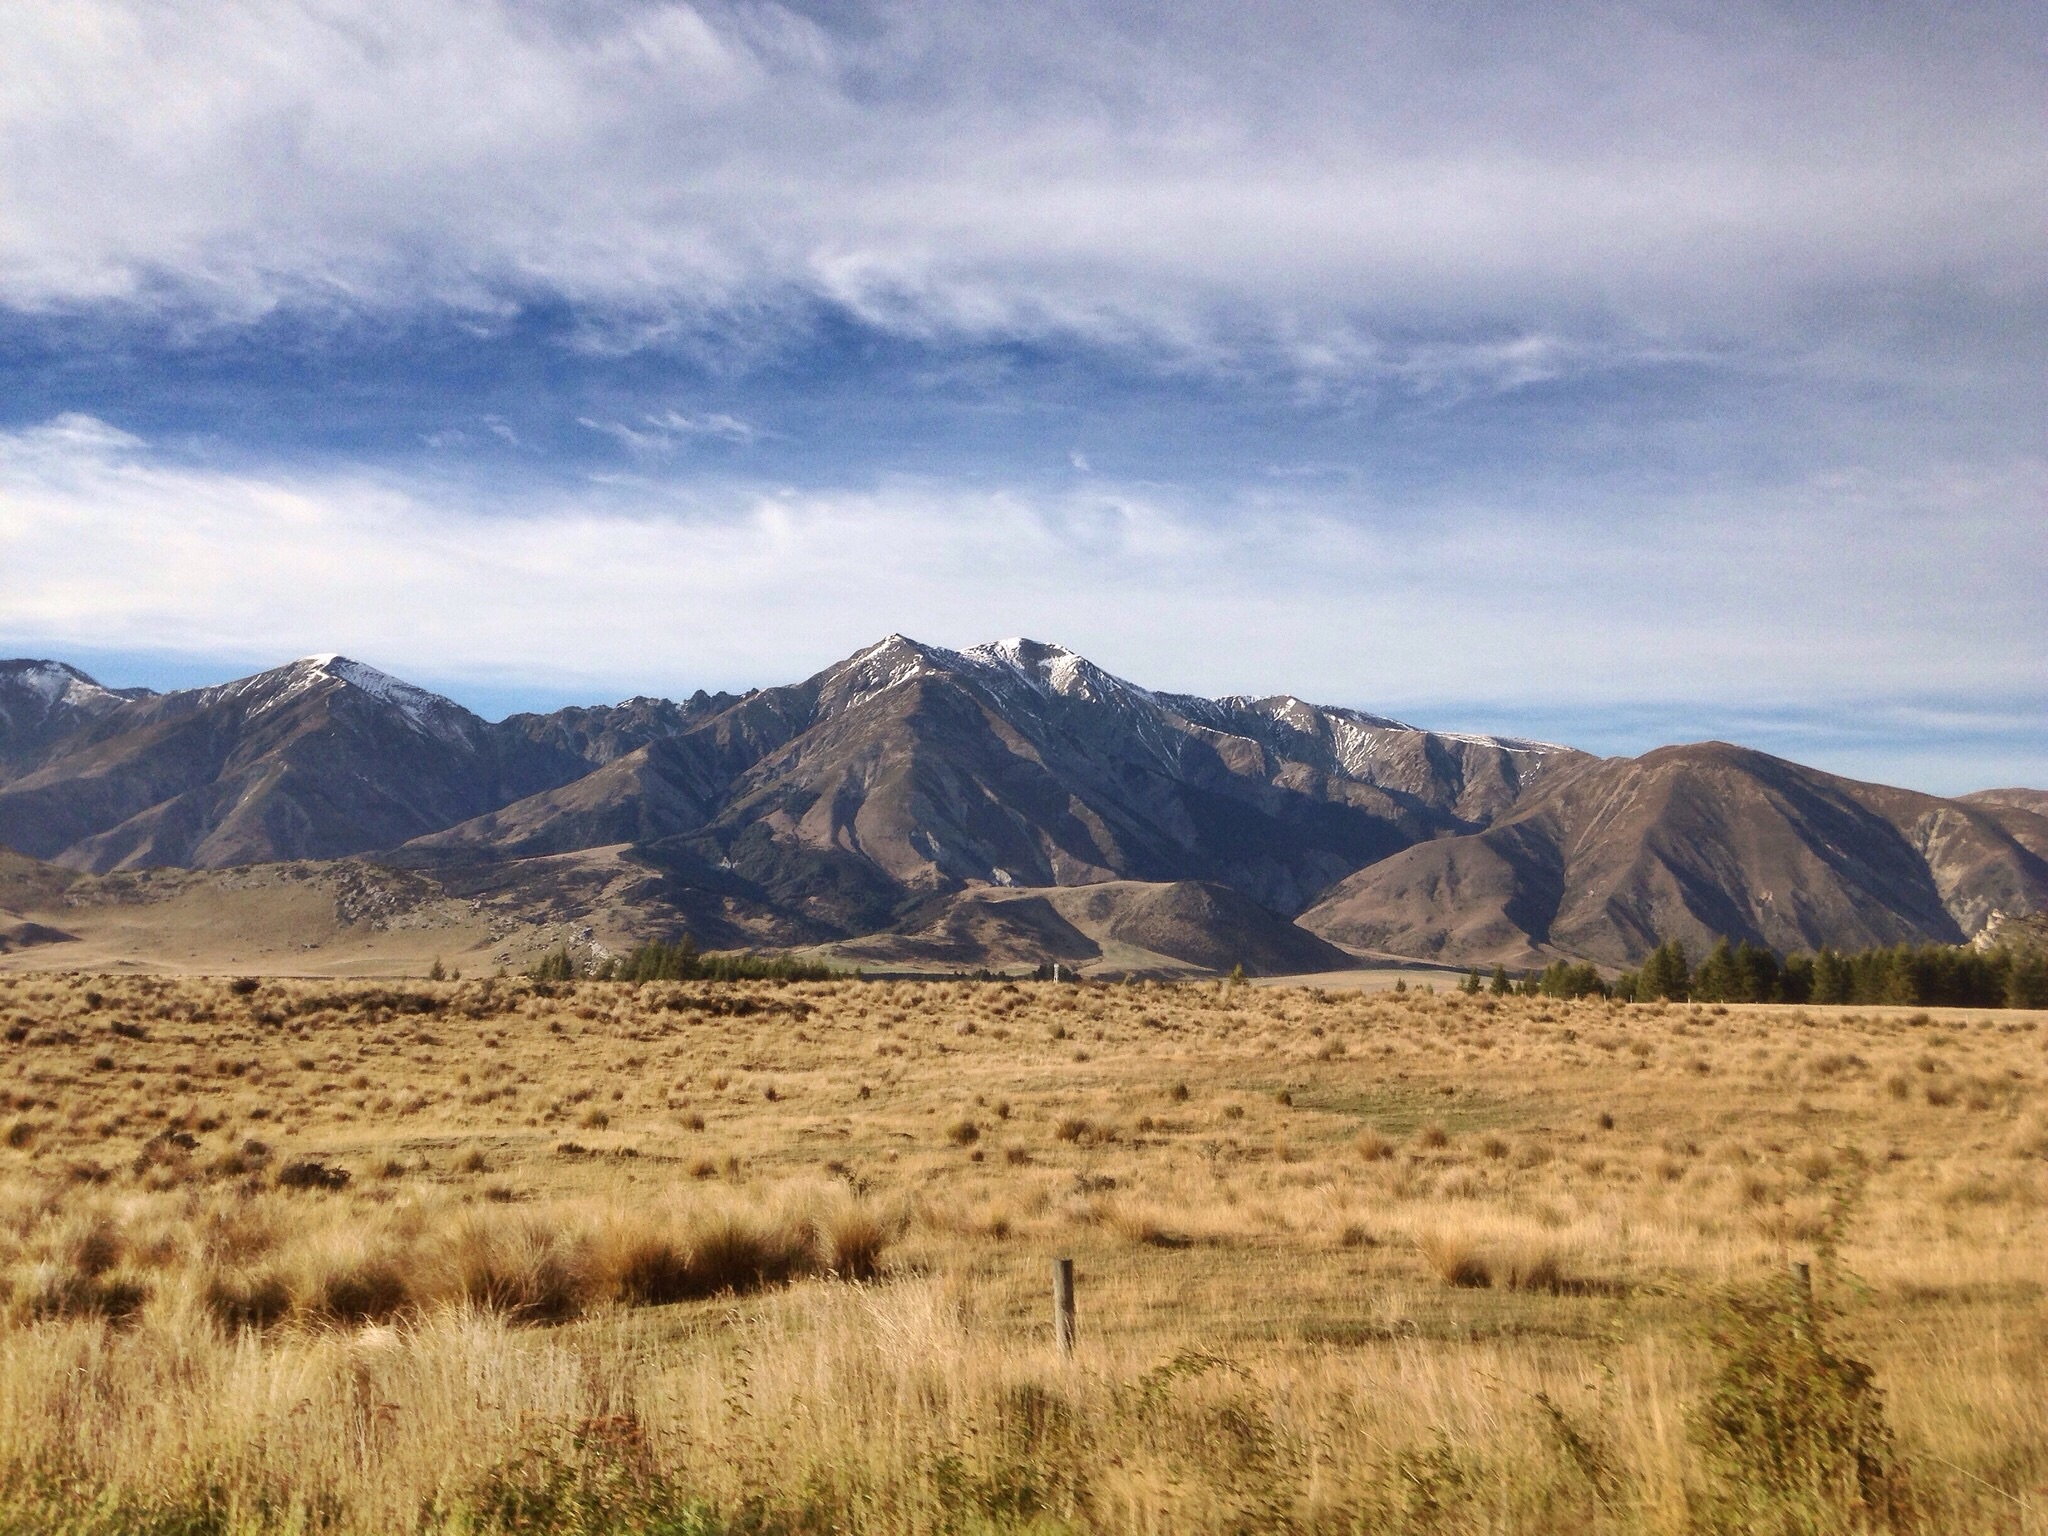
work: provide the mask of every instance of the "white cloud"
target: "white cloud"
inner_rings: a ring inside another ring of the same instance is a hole
[[[1207,692],[1289,690],[1330,701],[1397,710],[1414,701],[1527,699],[1546,707],[1648,699],[1734,706],[1922,696],[1976,708],[2040,691],[2036,637],[2048,629],[2048,532],[2015,514],[2048,496],[2048,465],[1902,485],[1844,476],[1738,506],[1699,494],[1660,506],[1514,513],[1450,507],[1440,519],[1381,519],[1359,506],[1272,499],[1219,521],[1159,493],[1089,481],[1057,495],[896,482],[859,493],[795,494],[738,486],[686,490],[651,479],[620,490],[464,506],[371,477],[232,472],[175,463],[86,417],[0,436],[0,641],[41,654],[77,649],[270,658],[341,649],[403,674],[563,684],[596,694],[789,681],[894,629],[953,645],[1017,632],[1059,639],[1146,683]]]
[[[643,416],[637,424],[578,417],[578,425],[611,437],[634,454],[657,457],[671,454],[681,442],[694,438],[719,440],[742,445],[756,441],[763,433],[751,423],[725,413],[690,415],[673,410]]]
[[[1443,333],[1500,322],[1527,338],[1467,362],[1488,377],[1535,378],[1571,356],[1559,328],[1665,346],[1729,331],[1785,339],[1787,316],[1842,294],[1930,283],[1995,301],[2041,287],[2044,265],[2036,208],[2042,135],[2025,10],[1979,6],[1970,26],[1917,35],[1885,18],[1756,6],[1701,13],[1384,5],[1178,6],[1158,14],[1070,4],[1050,12],[925,4],[831,9],[816,21],[772,3],[549,5],[463,0],[392,7],[363,0],[223,0],[198,8],[128,0],[27,0],[11,9],[0,64],[0,300],[17,306],[168,297],[245,315],[282,301],[470,304],[489,311],[534,288],[619,311],[658,333],[673,312],[759,312],[823,297],[904,331],[1077,332],[1213,360],[1247,310],[1315,368],[1373,361],[1356,323]],[[1425,346],[1408,368],[1459,365]]]

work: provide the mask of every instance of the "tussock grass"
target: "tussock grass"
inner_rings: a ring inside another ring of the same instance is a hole
[[[2042,1530],[2043,1208],[2048,1191],[2048,1064],[2038,1017],[1973,1021],[1876,1009],[1627,1007],[1608,1003],[1222,988],[438,981],[396,985],[0,977],[0,1531],[1343,1531]],[[1080,1273],[1081,1347],[1071,1362],[1051,1351],[1047,1260],[1064,1253]],[[1788,1255],[1814,1263],[1818,1332],[1775,1331]],[[1883,1478],[1846,1474],[1836,1444],[1879,1447]],[[1760,1297],[1764,1322],[1730,1323],[1726,1296]],[[1814,1339],[1841,1368],[1801,1378]],[[1790,1475],[1742,1458],[1775,1443]]]
[[[1417,1237],[1417,1245],[1432,1271],[1447,1285],[1475,1289],[1490,1286],[1493,1281],[1492,1269],[1475,1244],[1466,1235],[1440,1230],[1426,1231]]]
[[[391,1211],[277,1209],[293,1196],[257,1194],[205,1206],[187,1232],[164,1226],[178,1219],[160,1207],[131,1201],[47,1217],[46,1229],[17,1217],[14,1263],[0,1272],[2,1316],[17,1325],[49,1318],[103,1317],[125,1324],[154,1302],[169,1314],[194,1295],[201,1315],[223,1328],[342,1327],[416,1319],[437,1311],[475,1309],[521,1324],[558,1324],[610,1307],[639,1307],[756,1291],[818,1274],[868,1280],[878,1274],[893,1232],[857,1200],[806,1189],[761,1208],[723,1200],[631,1207],[609,1202],[559,1202],[530,1210],[420,1200]]]

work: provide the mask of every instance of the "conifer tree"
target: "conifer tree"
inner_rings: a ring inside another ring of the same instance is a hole
[[[1673,940],[1659,945],[1647,958],[1639,975],[1637,986],[1637,999],[1644,1001],[1662,1000],[1683,1001],[1691,995],[1691,977],[1688,959],[1681,941]]]
[[[1840,954],[1824,945],[1814,959],[1810,1001],[1816,1004],[1839,1004],[1853,1001],[1853,980],[1851,970]]]
[[[1702,962],[1692,979],[1691,996],[1696,1000],[1717,1002],[1740,1001],[1740,979],[1733,949],[1727,937],[1722,937]]]

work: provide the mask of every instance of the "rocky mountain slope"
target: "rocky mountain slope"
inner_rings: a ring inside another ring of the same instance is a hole
[[[117,707],[82,710],[75,726],[20,758],[0,791],[0,846],[88,871],[155,866],[217,867],[293,858],[330,858],[387,847],[589,770],[589,763],[561,747],[492,725],[449,701],[344,658],[314,657],[218,687],[121,700]]]
[[[1948,800],[1849,781],[1718,743],[1605,761],[1541,742],[1437,732],[1289,697],[1210,699],[1145,690],[1060,647],[1015,639],[955,652],[894,635],[799,683],[752,692],[566,709],[493,721],[343,656],[312,657],[219,687],[166,694],[109,690],[60,662],[0,662],[0,845],[74,871],[201,869],[366,856],[429,880],[452,901],[497,902],[573,924],[595,890],[639,932],[692,931],[709,944],[838,945],[869,939],[907,963],[942,956],[1149,954],[1164,966],[1333,964],[1330,944],[1464,964],[1572,956],[1625,965],[1662,937],[1746,937],[1781,949],[1972,937],[2003,915],[2048,909],[2048,795],[2013,789]]]
[[[1341,970],[1355,965],[1354,957],[1223,885],[1192,881],[1158,883],[1114,881],[1077,886],[1039,889],[980,887],[932,899],[905,917],[894,930],[836,944],[824,952],[833,963],[944,967],[1037,965],[1055,961],[1082,973],[1161,975],[1226,972],[1240,965],[1252,975],[1286,975]]]
[[[1435,734],[1356,712],[1318,708],[1292,698],[1209,700],[1143,691],[1060,648],[1016,640],[955,653],[895,636],[795,686],[765,690],[668,740],[653,743],[587,778],[414,843],[406,854],[427,861],[557,850],[604,841],[638,841],[659,865],[699,885],[724,876],[791,914],[811,939],[883,927],[909,898],[976,885],[1064,886],[1117,879],[1219,881],[1280,912],[1295,912],[1341,875],[1423,838],[1484,825],[1543,773],[1582,754],[1536,743]]]
[[[1906,942],[1961,942],[1999,914],[2048,908],[2047,820],[2026,811],[1952,800],[1843,779],[1747,749],[1712,743],[1661,749],[1639,758],[1574,763],[1485,830],[1410,847],[1343,880],[1300,918],[1303,925],[1335,942],[1457,962],[1569,955],[1617,965],[1633,963],[1661,938],[1683,938],[1696,952],[1722,935],[1792,952],[1828,944],[1847,949]]]
[[[74,667],[50,660],[18,659],[0,661],[0,782],[10,766],[26,763],[53,743],[119,710],[123,704],[152,697],[148,689],[110,690]]]
[[[1999,809],[2014,809],[2028,811],[2040,816],[2048,817],[2048,790],[2012,787],[1993,789],[1970,793],[1957,797],[1965,803]]]

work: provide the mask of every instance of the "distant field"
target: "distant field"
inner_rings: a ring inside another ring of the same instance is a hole
[[[481,899],[465,899],[416,874],[352,861],[282,863],[223,870],[151,869],[85,877],[0,852],[0,971],[150,972],[183,975],[251,974],[362,977],[426,975],[436,960],[465,973],[520,970],[561,944],[591,934],[624,946],[645,927],[645,916],[608,898],[607,889],[621,878],[602,852],[552,862],[585,917],[571,922],[555,917],[553,896],[503,891]],[[41,931],[25,941],[22,921]]]
[[[1471,999],[1405,971],[1406,993],[1304,987],[903,983],[565,985],[0,975],[0,1531],[1693,1531],[2048,1531],[2048,1257],[2043,1015]],[[1049,1264],[1077,1261],[1080,1347],[1062,1360],[1050,1339]],[[1813,1266],[1811,1311],[1789,1280],[1791,1259]]]

